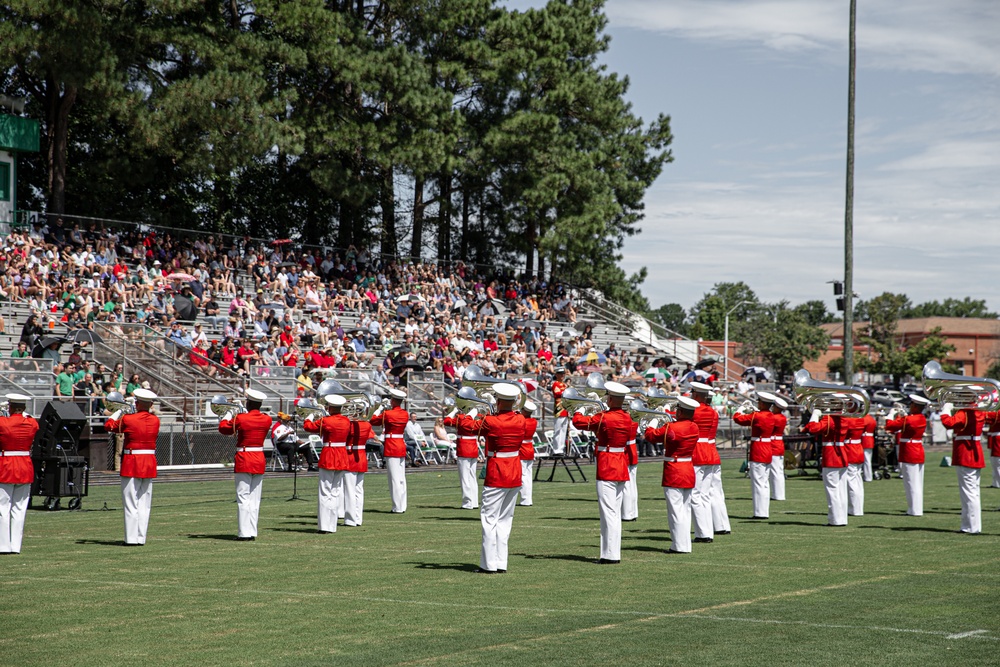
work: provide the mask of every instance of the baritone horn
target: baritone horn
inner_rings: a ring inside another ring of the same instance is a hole
[[[633,421],[639,425],[639,432],[644,431],[650,422],[654,420],[659,420],[665,422],[671,422],[675,420],[667,413],[652,409],[641,399],[634,399],[628,403],[627,411]]]
[[[806,369],[800,369],[794,376],[793,394],[796,400],[808,413],[818,410],[824,415],[833,416],[862,417],[868,414],[870,402],[867,392],[859,387],[842,385],[814,380]]]
[[[124,414],[133,414],[135,411],[134,399],[126,399],[121,392],[114,391],[108,393],[104,400],[107,408],[114,412],[119,410]]]
[[[212,412],[217,416],[221,418],[228,413],[238,414],[246,412],[246,408],[241,404],[237,402],[230,402],[225,395],[217,394],[211,399],[210,406]]]
[[[495,411],[495,405],[479,397],[475,389],[471,387],[461,387],[453,400],[454,406],[462,413],[467,415],[474,409],[483,414],[493,414]]]
[[[976,411],[995,411],[1000,405],[1000,382],[993,379],[945,373],[937,361],[930,361],[923,367],[922,378],[926,396],[940,405],[951,403],[957,409],[968,409]]]
[[[303,398],[298,401],[295,407],[295,415],[304,420],[304,421],[316,416],[322,416],[323,412],[322,408],[314,399],[308,398]]]
[[[576,388],[570,387],[563,391],[561,407],[566,410],[570,415],[582,409],[584,413],[590,415],[607,410],[606,406],[601,400],[581,394]]]
[[[470,387],[474,390],[478,398],[485,400],[493,404],[496,399],[492,389],[493,384],[509,384],[517,388],[519,393],[512,409],[516,412],[521,410],[527,398],[524,388],[521,384],[515,381],[495,378],[485,375],[479,367],[475,364],[468,366],[463,376],[462,388]]]

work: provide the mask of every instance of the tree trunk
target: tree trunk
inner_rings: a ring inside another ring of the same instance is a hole
[[[48,181],[49,191],[47,212],[57,214],[65,214],[65,197],[68,139],[68,117],[78,95],[75,87],[67,86],[64,92],[60,93],[59,85],[51,78],[47,82],[48,101],[46,134],[47,140]]]
[[[448,174],[441,174],[439,182],[440,189],[438,217],[438,257],[440,261],[451,261],[451,198],[452,176]]]
[[[413,261],[420,260],[422,242],[424,215],[424,187],[425,183],[423,177],[416,177],[414,185],[414,200],[413,213],[412,236],[410,251],[410,256]]]
[[[382,227],[381,244],[380,253],[395,259],[397,252],[397,239],[395,211],[393,168],[390,166],[383,170],[383,179],[381,191]]]
[[[526,225],[525,236],[526,245],[525,256],[525,274],[530,277],[534,271],[534,255],[537,242],[537,219],[529,213]]]
[[[468,261],[468,240],[470,212],[470,196],[468,186],[463,186],[462,193],[462,218],[461,227],[460,250],[460,258],[464,261]]]

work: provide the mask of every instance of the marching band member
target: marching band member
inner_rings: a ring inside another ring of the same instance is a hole
[[[24,526],[31,486],[35,475],[30,450],[39,426],[36,420],[25,412],[26,406],[31,397],[20,394],[12,393],[5,396],[8,403],[9,417],[0,417],[0,553],[20,553]]]
[[[134,391],[135,409],[134,414],[124,414],[120,409],[112,414],[105,424],[106,431],[110,433],[122,433],[124,438],[122,461],[120,474],[125,532],[124,545],[129,546],[145,545],[151,508],[152,484],[157,474],[156,443],[161,420],[149,411],[158,396],[150,390],[141,388]]]
[[[656,420],[651,421],[645,432],[645,438],[652,442],[661,440],[664,450],[664,463],[662,481],[667,506],[668,522],[672,543],[668,553],[691,553],[690,525],[691,521],[691,497],[695,482],[695,473],[692,458],[700,433],[698,425],[692,420],[699,403],[693,399],[681,396],[677,405],[677,421],[657,428]]]
[[[491,387],[497,399],[497,414],[484,416],[476,420],[479,432],[486,438],[486,476],[481,505],[482,543],[479,573],[506,573],[508,564],[508,543],[512,525],[517,496],[521,486],[521,470],[519,454],[525,431],[525,419],[522,414],[513,411],[513,405],[520,392],[519,388],[507,383],[496,383]]]
[[[819,409],[812,411],[810,422],[800,429],[819,436],[822,448],[822,473],[828,504],[828,526],[847,526],[847,457],[844,451],[844,442],[847,431],[846,419],[838,415],[823,415]]]
[[[272,419],[259,411],[266,397],[265,393],[248,388],[245,392],[247,400],[247,412],[235,415],[231,411],[224,415],[218,426],[219,433],[223,435],[236,435],[237,445],[234,466],[237,503],[238,525],[237,541],[252,541],[256,538],[263,477],[266,467],[263,444],[271,428]]]
[[[891,410],[885,422],[885,432],[898,433],[899,451],[899,462],[907,503],[907,514],[913,516],[923,516],[923,486],[925,454],[923,444],[923,437],[928,423],[923,411],[930,404],[929,400],[913,393],[910,397],[910,410],[908,415],[896,415],[896,409]]]
[[[396,389],[389,389],[391,408],[384,410],[379,408],[369,422],[373,425],[381,425],[383,429],[383,454],[392,504],[392,513],[405,513],[407,506],[407,489],[405,472],[406,447],[403,434],[409,421],[409,413],[401,406],[406,397],[405,393]]]
[[[466,415],[458,413],[457,409],[443,419],[444,426],[456,428],[457,435],[456,446],[456,456],[462,496],[461,509],[478,509],[478,484],[476,475],[479,451],[478,442],[479,427],[474,418],[474,414]]]
[[[771,440],[772,446],[772,456],[769,473],[770,477],[770,499],[776,501],[785,501],[784,447],[783,437],[787,424],[787,419],[783,411],[788,408],[788,403],[779,396],[775,396],[772,411],[773,427]]]
[[[751,430],[749,460],[748,464],[752,486],[753,519],[769,519],[769,479],[772,457],[771,437],[774,426],[774,419],[771,409],[775,396],[768,392],[761,391],[757,393],[758,411],[751,412],[742,410],[733,415],[733,421],[742,426],[749,426]]]
[[[552,454],[561,456],[565,453],[568,436],[570,418],[567,410],[561,408],[562,395],[569,386],[565,383],[565,367],[559,366],[554,369],[555,378],[550,386],[554,397],[555,418],[553,431]]]
[[[848,515],[853,516],[864,516],[864,489],[863,478],[864,454],[862,439],[865,426],[862,418],[853,417],[843,419],[846,426],[846,433],[844,443],[844,453],[847,459],[847,469]]]
[[[991,460],[992,478],[991,487],[996,488],[1000,488],[1000,411],[995,411],[986,413],[984,421],[984,429],[983,433],[987,438],[987,444],[991,454]]]
[[[721,479],[721,461],[716,445],[716,438],[719,415],[710,405],[713,390],[711,386],[700,382],[691,382],[692,396],[699,404],[694,411],[693,420],[700,430],[696,447],[692,457],[695,473],[695,485],[691,494],[692,517],[695,537],[693,542],[712,543],[715,533],[730,534],[730,526]]]
[[[312,416],[304,421],[304,428],[307,432],[319,434],[323,442],[319,464],[318,507],[318,533],[323,534],[336,533],[344,476],[349,466],[346,446],[351,434],[352,422],[340,412],[347,401],[342,395],[330,394],[323,397],[327,405],[328,415],[318,420],[313,420]]]
[[[345,525],[354,527],[362,525],[364,504],[364,478],[368,468],[368,463],[366,446],[368,441],[376,437],[369,421],[360,419],[351,422],[351,431],[347,443],[348,467],[344,475],[343,488],[345,513],[344,518]]]
[[[597,480],[596,484],[600,519],[600,558],[594,563],[603,564],[618,564],[621,558],[621,526],[625,487],[629,480],[628,466],[629,460],[628,443],[634,440],[635,424],[628,412],[622,409],[625,398],[630,392],[629,388],[617,382],[606,382],[608,410],[591,416],[578,413],[572,417],[573,426],[579,430],[595,432],[597,436],[596,454]]]
[[[538,421],[531,416],[537,407],[532,401],[526,400],[520,413],[525,417],[525,432],[519,454],[522,473],[522,479],[520,492],[521,500],[519,504],[523,506],[531,506],[533,502],[532,487],[533,481],[532,477],[534,458],[533,438],[537,429]]]
[[[625,484],[622,508],[622,521],[632,522],[638,519],[638,500],[637,477],[638,451],[636,442],[639,425],[633,421],[630,439],[627,444],[628,466],[629,479]]]
[[[869,482],[873,481],[872,461],[875,444],[875,435],[877,428],[877,422],[874,416],[869,413],[862,419],[864,426],[864,430],[862,436],[862,445],[864,452],[863,482]]]
[[[952,465],[956,468],[962,509],[960,533],[979,534],[981,530],[981,513],[980,482],[981,470],[986,466],[980,441],[986,413],[970,409],[960,409],[955,416],[951,414],[953,407],[946,403],[942,408],[941,421],[945,429],[954,430],[952,458]]]

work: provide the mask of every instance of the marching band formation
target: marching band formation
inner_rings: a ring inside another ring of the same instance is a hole
[[[638,519],[636,434],[663,447],[662,483],[672,543],[667,553],[692,552],[691,523],[696,543],[708,543],[731,532],[716,441],[719,417],[710,405],[713,387],[691,381],[690,396],[670,396],[657,389],[634,393],[626,386],[592,373],[583,392],[567,386],[559,372],[553,385],[557,409],[553,454],[564,450],[569,426],[596,434],[596,491],[600,520],[600,565],[621,562],[622,522]],[[532,506],[533,439],[539,422],[531,416],[538,409],[519,382],[486,377],[477,367],[470,367],[443,423],[455,430],[462,509],[480,509],[482,537],[479,573],[504,573],[508,567],[508,546],[518,496],[522,506]],[[317,533],[335,534],[340,518],[348,528],[362,525],[368,441],[376,439],[374,427],[379,425],[393,514],[407,511],[404,429],[411,418],[403,406],[407,394],[384,386],[385,401],[327,379],[318,389],[319,402],[302,398],[295,410],[304,420],[304,430],[320,437]],[[908,406],[895,407],[886,418],[885,432],[894,434],[909,516],[923,516],[925,410],[932,404],[940,405],[942,425],[954,431],[952,463],[957,473],[962,510],[960,533],[981,533],[980,473],[986,465],[980,439],[986,432],[993,460],[993,486],[1000,485],[1000,381],[946,374],[935,361],[924,367],[924,395],[910,395]],[[846,526],[849,516],[864,515],[864,481],[871,479],[876,420],[869,414],[869,397],[863,389],[813,380],[804,369],[795,375],[794,399],[810,416],[800,430],[817,437],[830,526]],[[217,395],[212,402],[220,434],[236,437],[234,469],[237,504],[237,541],[255,540],[265,465],[264,444],[269,435],[276,444],[295,434],[288,414],[280,413],[277,423],[260,410],[269,396],[256,390],[245,390],[245,406]],[[119,407],[104,424],[108,432],[123,434],[121,478],[125,546],[141,546],[147,541],[160,420],[150,411],[158,396],[149,389],[137,389],[134,405],[107,397]],[[34,469],[29,453],[39,425],[24,409],[31,397],[8,393],[6,414],[0,416],[0,553],[19,553]],[[787,400],[762,390],[734,414],[733,421],[750,429],[748,465],[752,494],[753,519],[767,520],[771,501],[784,501],[784,446]],[[480,496],[476,479],[481,440],[486,461],[485,482]]]

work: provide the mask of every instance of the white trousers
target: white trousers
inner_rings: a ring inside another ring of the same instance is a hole
[[[969,533],[981,533],[981,514],[980,483],[981,469],[956,466],[962,508],[961,519],[961,531]]]
[[[867,448],[869,449],[864,449],[864,455],[865,457],[863,478],[864,482],[869,482],[873,481],[873,468],[872,470],[873,449]]]
[[[361,526],[363,520],[364,498],[364,473],[354,472],[345,472],[343,486],[345,515],[344,513],[345,525],[350,526]]]
[[[713,481],[712,477],[713,469],[722,466],[704,465],[694,465],[695,475],[695,486],[692,490],[691,497],[692,520],[694,527],[694,534],[696,538],[714,538],[713,506],[712,502],[713,488]]]
[[[769,486],[770,464],[750,461],[749,466],[752,489],[752,497],[753,517],[769,518]]]
[[[519,487],[507,488],[483,487],[481,508],[482,540],[480,567],[488,571],[506,570],[508,562],[508,545]]]
[[[631,521],[638,518],[638,501],[637,478],[637,465],[628,465],[629,481],[625,483],[624,495],[622,513],[622,520]]]
[[[991,486],[994,488],[1000,488],[1000,456],[996,455],[991,456],[992,478],[992,482]]]
[[[393,513],[402,513],[406,511],[407,507],[407,489],[405,471],[405,458],[401,457],[385,457],[384,462],[387,475]]]
[[[30,495],[31,484],[0,484],[0,553],[20,553],[27,507]]]
[[[525,506],[531,506],[533,503],[533,490],[532,485],[533,481],[532,477],[534,460],[521,460],[521,471],[522,469],[520,494],[521,498],[520,505]]]
[[[847,525],[847,468],[824,467],[822,471],[823,479],[827,497],[828,507],[828,524],[833,525]]]
[[[339,497],[337,514],[339,519],[344,519],[346,515],[347,482],[346,484],[347,471],[344,471],[341,481],[341,492]]]
[[[346,471],[340,470],[330,470],[320,467],[319,474],[318,497],[318,530],[324,532],[337,532],[338,513],[343,489],[343,477]]]
[[[722,472],[721,465],[714,465],[710,474],[712,487],[712,514],[714,531],[717,533],[722,532],[730,532],[731,528],[722,482]]]
[[[605,481],[597,480],[596,486],[600,518],[600,558],[611,560],[621,560],[622,515],[626,482]]]
[[[668,487],[663,487],[667,506],[668,524],[671,537],[671,550],[676,552],[691,553],[691,489]]]
[[[550,452],[555,455],[561,455],[565,453],[568,434],[569,417],[558,417],[554,420],[553,433],[553,440]]]
[[[852,516],[864,516],[864,510],[863,464],[848,464],[847,469],[848,513]]]
[[[478,502],[477,458],[458,458],[457,463],[462,496],[461,509],[478,509]]]
[[[900,463],[901,472],[907,503],[907,514],[914,516],[923,516],[923,494],[924,464],[906,463]]]
[[[237,503],[238,537],[256,537],[258,533],[258,520],[263,478],[263,474],[235,473],[235,482]]]
[[[772,458],[770,466],[770,499],[777,501],[785,501],[785,485],[784,462],[784,456],[774,455]]]
[[[121,486],[125,532],[125,544],[145,544],[151,508],[153,478],[145,478],[121,477],[120,482]]]

